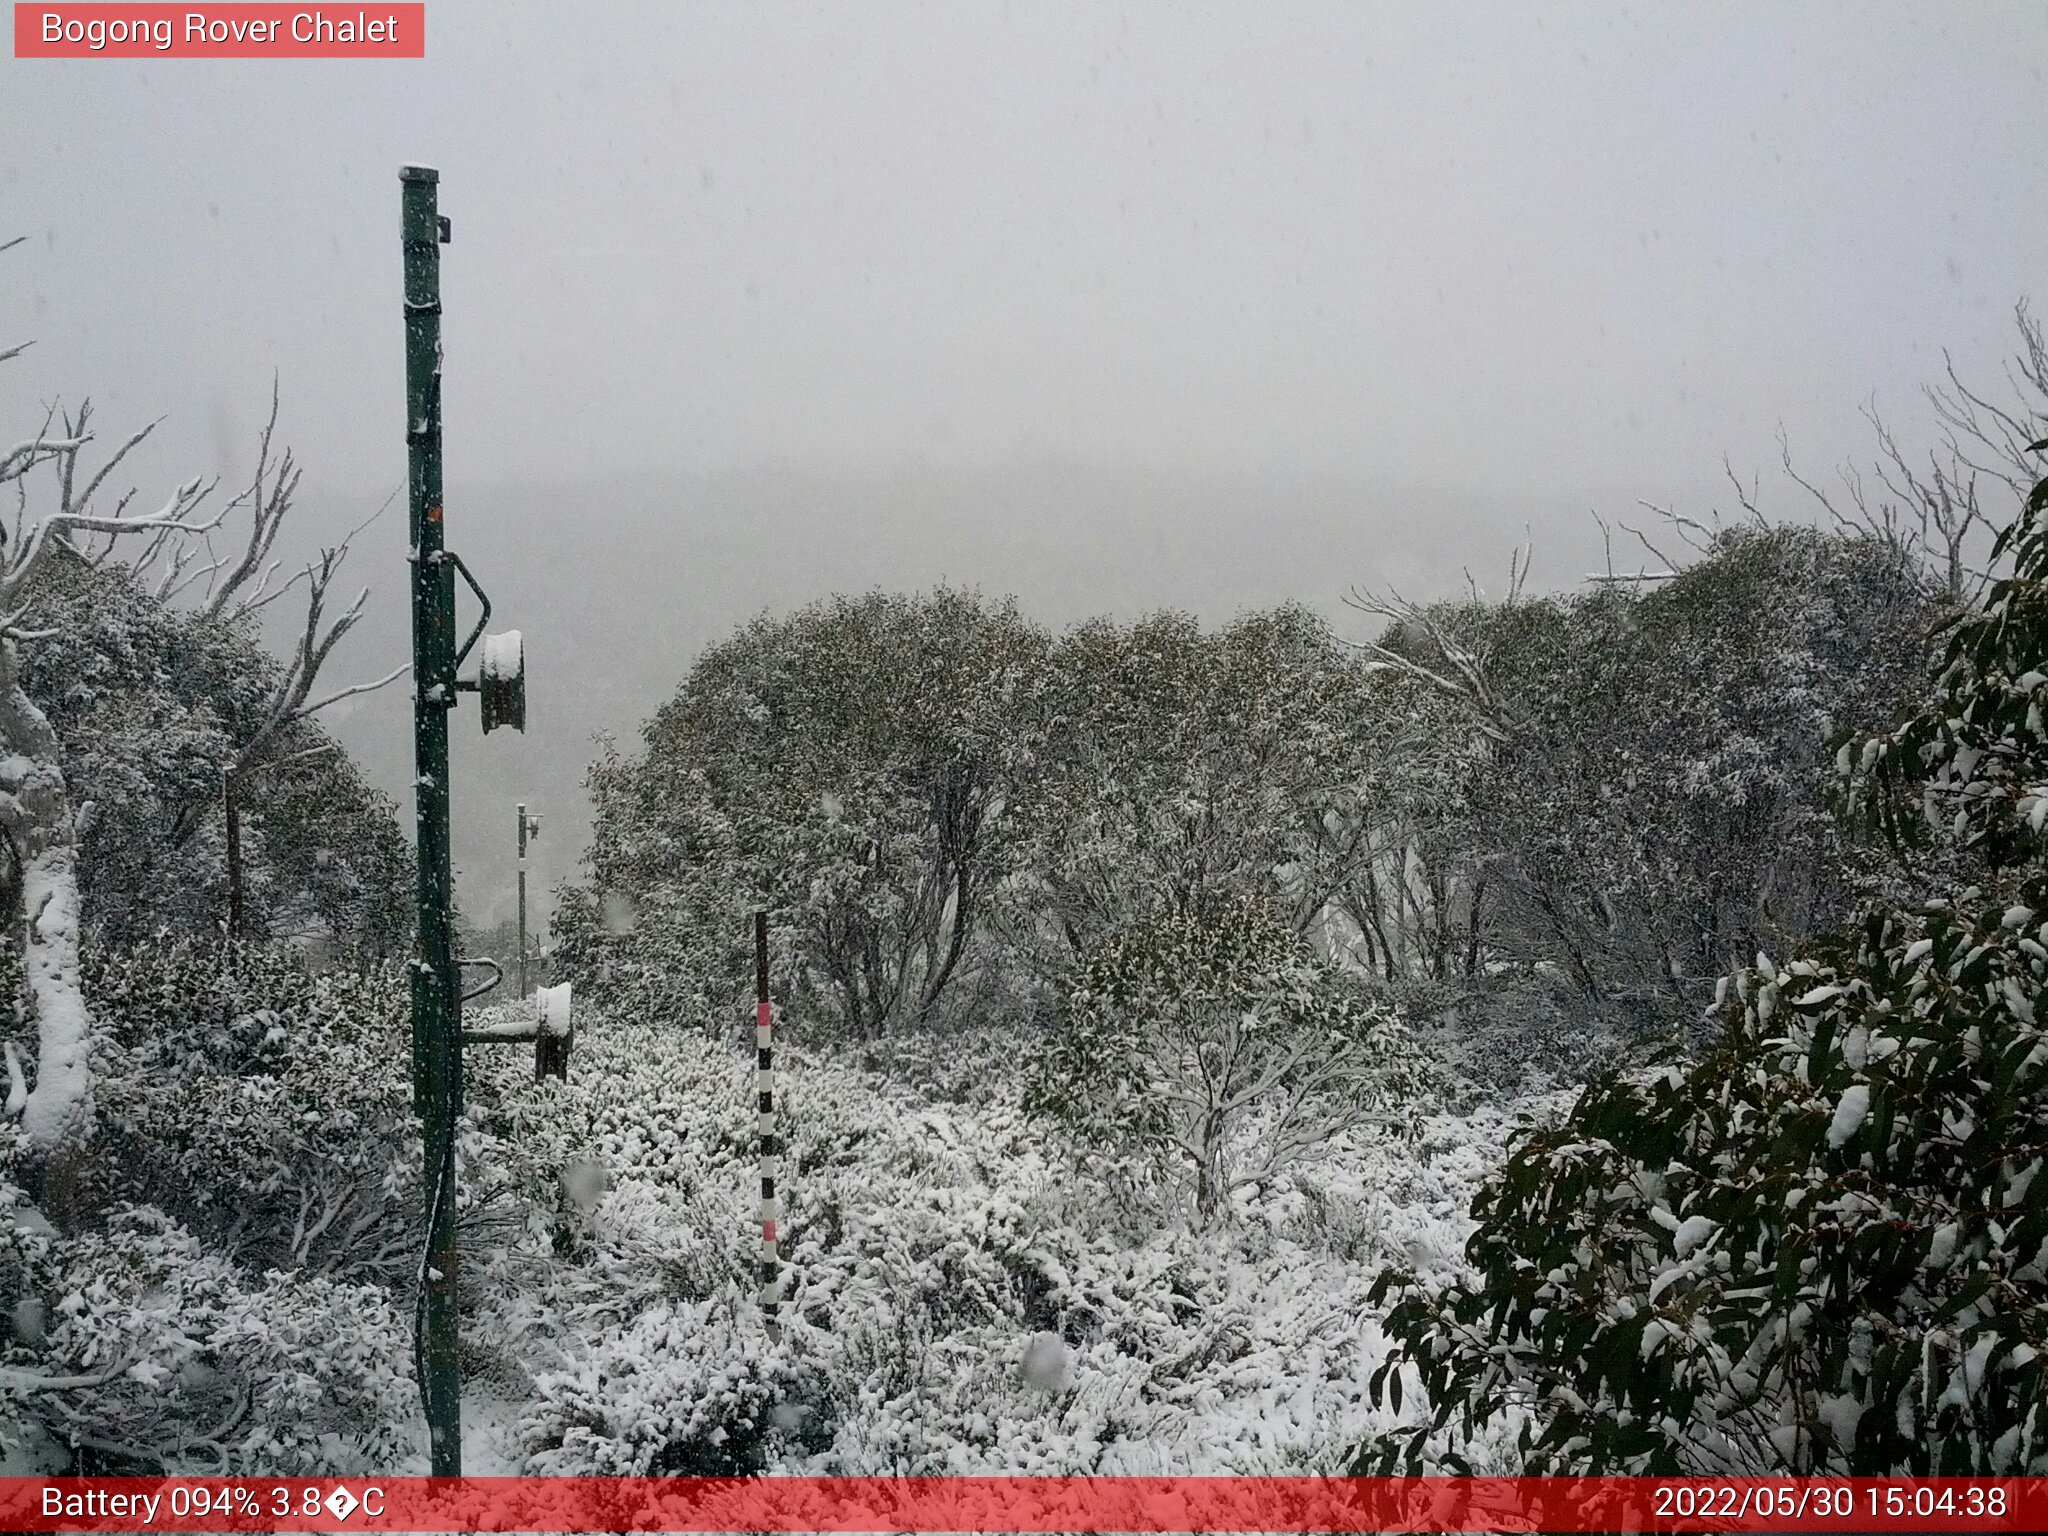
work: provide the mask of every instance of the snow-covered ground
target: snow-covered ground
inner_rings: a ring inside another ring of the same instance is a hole
[[[1014,1036],[991,1032],[918,1037],[885,1053],[783,1051],[783,1248],[791,1281],[786,1339],[771,1346],[758,1313],[752,1052],[663,1026],[592,1020],[580,1027],[569,1083],[534,1083],[525,1050],[476,1051],[467,1160],[471,1467],[545,1473],[719,1472],[755,1468],[831,1474],[939,1472],[1268,1473],[1330,1469],[1388,1420],[1366,1391],[1384,1346],[1367,1293],[1384,1264],[1441,1273],[1460,1260],[1471,1194],[1520,1120],[1557,1111],[1559,1098],[1419,1118],[1411,1136],[1354,1132],[1240,1204],[1230,1222],[1200,1234],[1081,1180],[1058,1136],[1018,1108],[1026,1064]]]

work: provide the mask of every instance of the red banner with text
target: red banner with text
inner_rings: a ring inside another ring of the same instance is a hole
[[[423,58],[425,49],[424,3],[305,5],[261,3],[196,4],[16,3],[14,7],[14,49],[16,58]]]
[[[2048,1530],[2048,1479],[1830,1478],[1511,1478],[969,1477],[719,1478],[0,1479],[0,1529],[12,1532],[458,1532],[1118,1532],[1890,1532],[2007,1532]]]

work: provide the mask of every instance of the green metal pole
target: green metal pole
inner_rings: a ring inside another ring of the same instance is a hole
[[[439,245],[443,227],[437,212],[437,170],[411,165],[401,170],[412,593],[418,879],[416,952],[411,974],[414,1098],[423,1121],[425,1198],[428,1230],[415,1325],[415,1356],[435,1476],[461,1476],[455,1208],[455,1125],[462,1098],[459,1022],[460,986],[454,951],[450,819],[448,715],[455,702],[454,570],[443,558]]]
[[[517,957],[518,996],[523,1000],[527,995],[527,885],[526,852],[528,832],[528,818],[526,805],[522,803],[517,806],[518,822],[517,899],[518,952]]]

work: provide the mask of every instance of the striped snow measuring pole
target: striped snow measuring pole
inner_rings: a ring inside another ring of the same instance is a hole
[[[760,1151],[761,1203],[760,1306],[771,1342],[782,1338],[776,1178],[779,1162],[779,1148],[774,1111],[774,1079],[771,1005],[768,972],[767,912],[755,914],[757,1086],[758,1102],[757,1123]]]

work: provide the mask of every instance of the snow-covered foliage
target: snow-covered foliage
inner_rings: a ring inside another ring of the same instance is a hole
[[[859,1036],[935,1017],[942,999],[974,968],[985,909],[1006,871],[1010,839],[1003,814],[1017,771],[1025,698],[1044,638],[1008,605],[944,590],[920,597],[836,598],[783,619],[762,618],[701,658],[675,698],[649,722],[640,759],[603,759],[589,777],[597,811],[589,890],[569,896],[555,917],[560,949],[594,1000],[613,1006],[633,1001],[671,1017],[713,1018],[745,992],[752,975],[748,913],[764,906],[777,914],[778,971],[806,1019]],[[636,916],[622,923],[608,914],[621,900]]]
[[[15,504],[7,538],[0,539],[0,826],[10,871],[0,912],[22,953],[16,1022],[33,1019],[36,1041],[33,1084],[24,1073],[18,1040],[3,1042],[10,1083],[5,1112],[19,1118],[33,1152],[22,1172],[62,1222],[77,1216],[76,1184],[96,1123],[88,1017],[78,981],[85,926],[81,845],[98,807],[78,797],[65,742],[32,687],[27,669],[43,642],[66,635],[48,606],[63,572],[126,564],[106,589],[133,598],[146,571],[157,601],[185,596],[211,624],[239,633],[255,623],[258,612],[304,580],[305,622],[289,660],[274,669],[254,727],[217,759],[233,899],[226,927],[231,938],[243,937],[234,791],[241,775],[273,765],[286,735],[328,704],[392,681],[398,674],[315,698],[312,689],[332,649],[360,619],[368,592],[330,616],[326,599],[353,534],[325,550],[282,586],[272,582],[282,562],[269,557],[300,480],[291,453],[271,456],[278,401],[275,390],[253,477],[243,492],[208,510],[216,484],[198,476],[176,485],[155,512],[135,511],[108,481],[158,425],[147,424],[97,458],[93,405],[42,406],[40,427],[0,453],[0,484]],[[197,797],[189,770],[196,766],[189,705],[163,712],[147,695],[166,681],[145,665],[138,690],[92,724],[127,728],[123,745],[143,743],[142,755],[172,769],[170,782],[152,789],[185,827]],[[62,672],[44,682],[67,699],[93,702],[92,683]],[[241,546],[221,553],[210,540],[236,513],[248,514]],[[82,615],[90,655],[106,621],[88,597]],[[0,349],[0,364],[19,359],[26,343]]]
[[[228,907],[226,853],[221,803],[224,778],[267,715],[280,670],[244,626],[154,597],[128,568],[67,559],[46,565],[36,600],[46,633],[24,654],[24,683],[56,733],[75,795],[94,808],[80,842],[80,876],[87,929],[114,943],[169,934],[195,938],[218,934]],[[311,720],[280,728],[271,765],[239,781],[245,935],[317,938],[378,957],[400,950],[409,930],[410,858],[390,801],[367,785],[355,766]]]
[[[1002,607],[946,590],[919,597],[840,599],[781,621],[762,620],[705,657],[648,728],[640,757],[602,759],[590,775],[598,810],[587,885],[563,891],[556,916],[562,957],[611,1009],[699,1017],[721,1014],[746,992],[746,914],[762,904],[777,914],[775,970],[806,1027],[834,1020],[859,1037],[944,1015],[1028,1006],[1092,944],[1129,922],[1244,897],[1269,903],[1296,932],[1319,931],[1332,911],[1357,906],[1389,854],[1387,828],[1410,722],[1376,694],[1370,679],[1322,621],[1291,605],[1208,632],[1183,614],[1083,625],[1055,641]]]
[[[19,1220],[0,1237],[0,1263],[14,1296],[12,1343],[0,1376],[0,1440],[13,1440],[33,1421],[49,1440],[130,1465],[170,1464],[229,1475],[249,1471],[335,1474],[380,1469],[409,1447],[414,1398],[404,1326],[382,1287],[278,1270],[253,1275],[152,1207],[116,1209],[101,1229],[70,1238]]]
[[[1995,552],[2012,560],[2012,573],[1992,584],[1979,611],[1964,616],[1949,638],[1932,703],[1885,736],[1841,750],[1837,767],[1851,783],[1851,798],[1902,847],[1918,852],[1953,840],[2001,867],[2040,862],[2048,851],[2048,729],[2042,709],[2048,698],[2048,479],[2033,487],[2021,518],[2000,534]],[[2033,448],[2048,452],[2048,438]]]
[[[1422,879],[1444,886],[1452,923],[1439,938],[1428,905],[1413,918],[1431,974],[1472,978],[1551,967],[1576,993],[1575,1010],[1637,1039],[1683,1032],[1712,998],[1714,979],[1762,948],[1777,952],[1848,918],[1881,870],[1877,853],[1832,815],[1833,751],[1845,733],[1882,729],[1913,701],[1937,596],[1927,577],[1881,540],[1798,528],[1726,528],[1698,559],[1667,581],[1647,587],[1607,584],[1573,595],[1420,612],[1385,640],[1452,681],[1463,677],[1439,653],[1458,646],[1485,681],[1448,692],[1458,709],[1445,728],[1492,732],[1486,753],[1450,761],[1415,842]]]
[[[309,972],[278,948],[150,945],[90,952],[87,985],[100,1025],[94,1042],[102,1064],[110,1156],[96,1163],[93,1185],[107,1198],[159,1204],[219,1247],[259,1269],[273,1265],[355,1277],[397,1277],[413,1258],[415,1144],[404,1065],[410,1053],[406,989],[392,973]]]
[[[1036,1070],[1028,1102],[1069,1124],[1103,1177],[1127,1171],[1130,1162],[1184,1190],[1199,1224],[1213,1222],[1240,1188],[1261,1186],[1345,1129],[1372,1121],[1391,1124],[1428,1078],[1418,1045],[1383,1007],[1369,1006],[1343,974],[1321,962],[1258,904],[1242,899],[1129,925],[1100,943],[1066,984],[1060,1016]]]
[[[0,1294],[13,1325],[0,1356],[0,1440],[54,1443],[113,1467],[343,1472],[385,1466],[410,1448],[414,1402],[402,1283],[417,1257],[417,1152],[406,1101],[403,988],[386,975],[311,974],[282,950],[148,945],[117,951],[88,945],[83,983],[91,1008],[105,1153],[81,1169],[77,1200],[102,1215],[75,1231],[60,1230],[22,1199],[14,1174],[20,1149],[11,1141],[0,1161]]]
[[[534,1084],[520,1064],[493,1054],[473,1084],[472,1176],[529,1212],[525,1225],[475,1256],[474,1391],[491,1394],[508,1429],[492,1463],[507,1471],[1100,1472],[1334,1470],[1348,1441],[1395,1422],[1367,1402],[1366,1383],[1384,1348],[1364,1298],[1381,1264],[1402,1261],[1442,1275],[1457,1263],[1469,1195],[1514,1124],[1497,1110],[1463,1120],[1419,1114],[1410,1136],[1364,1125],[1334,1135],[1258,1188],[1238,1188],[1227,1234],[1130,1214],[1077,1172],[1067,1133],[1022,1109],[1029,1049],[1008,1031],[910,1035],[857,1053],[780,1052],[787,1142],[784,1239],[791,1280],[785,1340],[769,1345],[752,1295],[752,1054],[699,1033],[606,1018],[584,1021],[572,1082]],[[1024,1366],[1047,1333],[1062,1341],[1061,1368],[1050,1381]],[[567,1187],[594,1164],[603,1168],[601,1196]]]
[[[1014,807],[1025,841],[1002,913],[1006,934],[1029,969],[1057,977],[1073,960],[1120,926],[1245,898],[1271,903],[1297,932],[1307,930],[1329,904],[1344,900],[1381,850],[1401,720],[1373,692],[1368,676],[1322,620],[1297,605],[1286,605],[1208,632],[1187,615],[1166,611],[1127,625],[1091,620],[1059,638],[1045,657],[1046,681],[1035,694],[1045,722]]]
[[[1986,881],[1919,908],[1877,903],[1846,938],[1781,967],[1761,957],[1722,984],[1716,1015],[1727,1034],[1699,1064],[1595,1084],[1560,1129],[1523,1145],[1476,1205],[1475,1278],[1442,1289],[1391,1274],[1381,1289],[1398,1300],[1386,1326],[1402,1343],[1381,1384],[1395,1401],[1403,1359],[1420,1370],[1437,1429],[1470,1430],[1525,1411],[1521,1441],[1535,1466],[1568,1470],[1919,1472],[2040,1475],[2048,1466],[2048,1186],[2038,1179],[2048,1138],[2048,1041],[2038,1009],[2048,992],[2048,898],[2031,787],[2048,779],[2048,731],[2032,698],[2048,654],[2048,480],[2007,539],[2015,569],[1954,632],[1929,705],[1896,730],[1841,759],[1895,835],[1945,837],[1989,864]],[[1389,1465],[1427,1453],[1429,1428],[1368,1446],[1366,1459]]]
[[[2042,1350],[2048,1349],[2048,1203],[2036,1181],[2048,1135],[2048,1041],[2032,1012],[2048,981],[2041,922],[1978,900],[1917,916],[1879,914],[1841,955],[1739,973],[1730,992],[1731,1034],[1699,1065],[1611,1080],[1588,1092],[1563,1128],[1523,1145],[1477,1205],[1476,1279],[1441,1292],[1397,1279],[1388,1329],[1402,1340],[1440,1422],[1469,1427],[1524,1407],[1532,1466],[1631,1472],[1903,1471],[2039,1475],[2048,1465]],[[1428,1446],[1420,1433],[1377,1448],[1387,1457]]]

